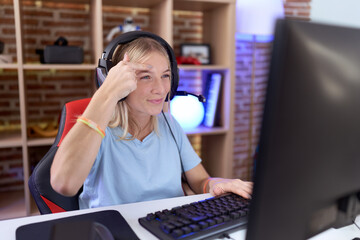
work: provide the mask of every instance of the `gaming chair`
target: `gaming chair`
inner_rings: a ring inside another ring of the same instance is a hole
[[[82,114],[90,101],[91,98],[87,98],[66,103],[61,112],[59,123],[59,129],[57,135],[53,144],[49,150],[36,166],[29,179],[28,183],[30,191],[41,214],[55,213],[75,210],[79,209],[78,199],[79,195],[82,191],[82,187],[74,197],[67,197],[60,194],[53,190],[50,183],[50,169],[55,155],[64,137],[76,122],[77,117]]]

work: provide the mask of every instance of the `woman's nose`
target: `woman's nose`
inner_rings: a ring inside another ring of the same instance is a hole
[[[168,84],[167,84],[166,80],[165,82],[162,78],[156,78],[156,80],[154,82],[153,88],[153,92],[161,94],[162,94],[168,89],[166,89]]]

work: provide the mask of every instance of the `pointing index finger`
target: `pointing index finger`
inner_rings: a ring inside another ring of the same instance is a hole
[[[125,62],[129,62],[129,57],[126,51],[123,58],[124,63]]]

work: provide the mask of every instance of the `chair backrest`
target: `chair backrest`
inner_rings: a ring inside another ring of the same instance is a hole
[[[70,211],[79,209],[78,197],[82,190],[81,188],[74,197],[67,197],[60,194],[53,190],[50,183],[50,168],[57,150],[65,136],[75,123],[78,116],[82,114],[91,99],[87,98],[66,103],[62,110],[59,123],[59,129],[57,135],[53,144],[45,155],[36,166],[31,175],[28,182],[29,188],[32,195],[41,214],[43,214]]]

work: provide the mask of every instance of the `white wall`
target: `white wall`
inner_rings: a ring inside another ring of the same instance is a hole
[[[310,17],[312,21],[317,22],[321,22],[330,24],[346,26],[360,28],[360,0],[311,0],[311,12]]]
[[[284,16],[283,4],[283,0],[236,0],[236,32],[241,34],[268,35],[273,35],[275,20]]]

